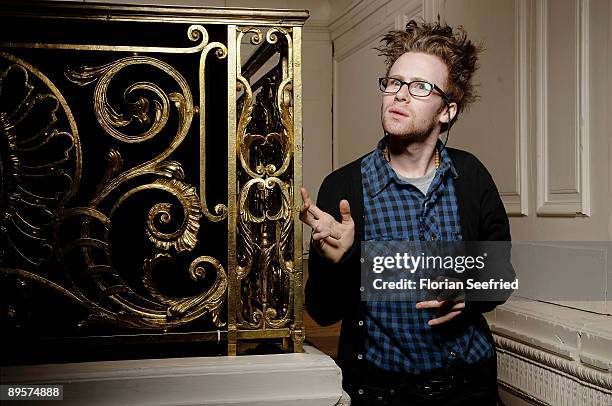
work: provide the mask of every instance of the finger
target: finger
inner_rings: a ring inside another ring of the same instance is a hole
[[[312,203],[311,199],[307,190],[305,187],[301,187],[300,190],[303,202],[306,204],[311,205]]]
[[[439,308],[443,306],[445,302],[443,301],[434,300],[430,301],[425,301],[419,302],[416,304],[416,308],[418,309]]]
[[[300,209],[300,218],[302,221],[307,218],[308,218],[310,213],[309,212],[310,205],[308,204],[304,204]],[[312,217],[312,215],[309,216]]]
[[[432,326],[441,324],[447,322],[455,317],[461,313],[461,311],[453,311],[441,317],[433,319],[428,322],[428,325]]]
[[[302,222],[314,229],[317,223],[317,221],[313,215],[308,211],[301,211],[299,217]]]
[[[340,201],[339,205],[339,209],[342,223],[345,224],[353,221],[351,215],[350,209],[350,205],[348,201],[344,199]]]
[[[465,307],[465,302],[457,302],[453,307],[452,305],[451,310],[457,310],[464,309]]]
[[[330,231],[328,230],[324,230],[320,232],[313,232],[312,236],[315,241],[316,241],[329,237],[330,233]]]
[[[312,205],[308,202],[304,202],[300,209],[300,213],[301,215],[307,213],[311,206]]]
[[[340,242],[336,239],[330,236],[329,236],[324,239],[327,244],[335,248],[339,248],[340,246]]]
[[[323,216],[325,212],[318,208],[316,205],[312,204],[311,204],[308,209],[308,211],[314,218],[318,220],[319,219]]]
[[[303,205],[300,211],[301,216],[303,211],[308,212],[313,218],[318,220],[323,212],[313,203],[310,197],[308,192],[305,187],[301,187],[300,190],[303,202]]]

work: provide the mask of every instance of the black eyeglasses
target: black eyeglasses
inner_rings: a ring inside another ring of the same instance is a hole
[[[410,94],[415,97],[428,97],[432,92],[434,90],[440,94],[446,104],[450,104],[450,97],[444,93],[444,91],[434,84],[424,81],[419,80],[408,82],[402,81],[396,78],[383,77],[379,79],[380,90],[388,94],[394,94],[398,93],[403,85],[407,85]]]

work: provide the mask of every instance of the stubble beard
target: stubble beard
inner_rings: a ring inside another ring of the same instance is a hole
[[[409,142],[422,142],[428,139],[431,135],[435,128],[437,124],[436,116],[434,116],[426,126],[420,128],[416,128],[413,121],[410,123],[408,128],[404,131],[398,131],[392,130],[384,118],[383,119],[383,128],[386,134],[398,141]]]

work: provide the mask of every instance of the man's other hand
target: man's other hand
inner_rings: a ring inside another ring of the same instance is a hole
[[[301,192],[303,203],[300,212],[300,220],[312,228],[312,237],[313,245],[320,254],[335,263],[339,262],[342,257],[351,247],[354,241],[354,237],[355,225],[350,213],[350,206],[347,200],[340,201],[339,206],[339,210],[341,217],[341,222],[336,221],[336,219],[328,213],[321,210],[313,204],[306,189],[302,187]]]
[[[438,317],[434,319],[428,321],[428,325],[431,326],[442,324],[447,322],[459,315],[465,307],[465,301],[445,301],[434,300],[430,301],[417,302],[416,309],[431,309],[433,308],[438,309]]]

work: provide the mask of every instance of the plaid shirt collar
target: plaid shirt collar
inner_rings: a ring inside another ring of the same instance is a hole
[[[373,197],[380,193],[390,182],[394,181],[400,184],[405,184],[406,182],[400,179],[389,163],[385,159],[383,153],[385,143],[384,138],[379,141],[376,149],[370,154],[365,170],[364,187],[370,197]],[[444,176],[450,171],[454,179],[458,179],[458,174],[448,153],[442,142],[438,139],[437,147],[440,152],[440,167],[437,169],[441,176]]]

